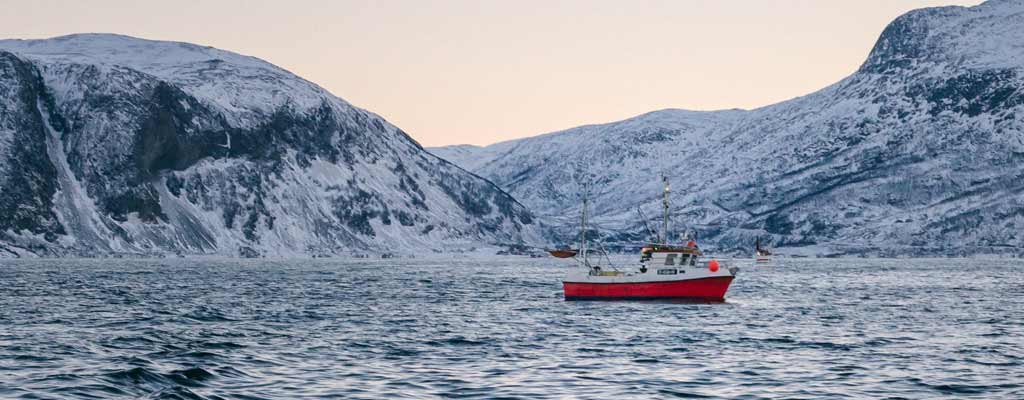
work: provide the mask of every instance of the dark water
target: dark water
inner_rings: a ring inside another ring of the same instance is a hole
[[[311,261],[0,261],[0,398],[204,398],[583,397],[587,398],[716,397],[763,398],[791,397],[1024,398],[1024,262],[1001,260],[800,260],[773,267],[744,269],[724,304],[625,302],[566,302],[561,299],[559,262],[500,257],[494,260],[365,262]]]

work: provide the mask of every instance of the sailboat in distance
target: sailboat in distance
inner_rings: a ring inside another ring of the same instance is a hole
[[[772,253],[769,249],[762,247],[761,243],[758,237],[755,242],[755,264],[767,264],[772,262]]]
[[[582,270],[570,272],[563,282],[565,300],[626,300],[649,299],[686,299],[706,301],[724,301],[725,295],[739,269],[715,260],[701,261],[702,253],[694,239],[684,244],[669,244],[670,190],[667,179],[663,177],[664,188],[663,197],[664,216],[661,235],[655,242],[644,245],[641,250],[639,268],[620,269],[610,265],[604,267],[591,263],[587,256],[586,248],[587,244],[586,235],[581,235]],[[584,233],[587,227],[587,197],[584,196],[581,227]]]
[[[589,253],[595,252],[595,249],[590,248],[587,236],[589,224],[589,199],[591,187],[590,180],[594,177],[588,173],[583,162],[580,164],[574,174],[574,179],[578,184],[582,201],[578,239],[578,247],[574,249],[567,245],[545,250],[552,256],[558,258],[574,258],[582,253],[582,258],[576,260],[586,266],[591,267]],[[602,248],[598,253],[607,257],[607,252]]]

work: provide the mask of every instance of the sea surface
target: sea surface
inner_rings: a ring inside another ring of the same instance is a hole
[[[427,260],[72,260],[0,261],[0,399],[130,399],[451,398],[863,398],[1024,398],[1024,260],[988,259],[810,259],[780,260],[773,267],[745,265],[723,304],[701,304],[674,302],[565,302],[559,281],[569,267],[559,260],[506,257],[464,259],[452,257]]]

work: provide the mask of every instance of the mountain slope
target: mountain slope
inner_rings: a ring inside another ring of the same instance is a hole
[[[5,255],[198,254],[269,256],[334,254],[366,251],[407,252],[464,248],[485,243],[536,241],[536,228],[528,211],[496,186],[429,154],[403,132],[376,115],[353,106],[313,84],[264,61],[208,47],[103,34],[83,34],[44,40],[3,40],[0,47],[0,151],[0,253]]]
[[[971,7],[947,7],[917,10],[900,17],[885,29],[864,65],[850,77],[813,94],[751,111],[696,112],[665,110],[610,124],[582,127],[547,135],[456,152],[449,148],[432,149],[435,153],[490,179],[542,216],[562,219],[579,213],[571,174],[582,167],[596,177],[594,205],[599,225],[617,240],[634,241],[645,239],[634,207],[642,204],[647,216],[658,215],[659,175],[666,172],[674,188],[677,223],[699,230],[706,243],[733,249],[746,249],[756,236],[768,237],[776,246],[809,247],[822,254],[839,253],[914,254],[996,252],[1020,253],[1024,238],[1024,80],[1024,1],[1002,0]]]

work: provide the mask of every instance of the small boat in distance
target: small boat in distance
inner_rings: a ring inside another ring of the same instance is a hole
[[[578,250],[571,249],[567,248],[568,249],[548,249],[547,252],[554,257],[559,258],[570,258],[574,257],[578,254]]]
[[[582,266],[586,269],[570,272],[563,282],[564,300],[641,300],[684,299],[717,302],[724,301],[726,293],[739,268],[727,266],[717,260],[699,261],[702,254],[695,240],[689,240],[686,244],[674,245],[668,243],[669,202],[668,198],[670,191],[666,178],[663,203],[665,215],[662,233],[655,244],[642,246],[639,267],[634,269],[617,268],[609,262],[607,266],[593,265],[587,255],[587,242],[585,234],[581,234]],[[584,193],[581,230],[586,233],[587,223],[587,197]]]
[[[758,237],[755,242],[755,254],[754,256],[756,264],[767,264],[772,262],[772,254],[770,250],[766,248],[762,248]]]

